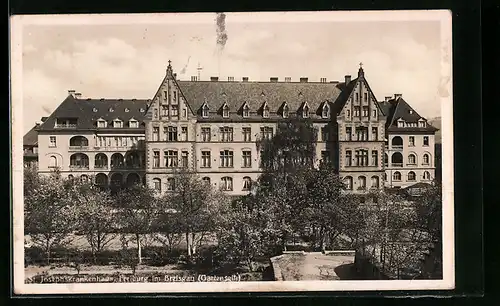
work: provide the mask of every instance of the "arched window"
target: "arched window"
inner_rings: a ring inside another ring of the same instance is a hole
[[[231,177],[222,177],[221,180],[221,186],[220,186],[222,190],[227,191],[232,191],[233,189],[233,181]]]
[[[57,168],[58,164],[57,161],[57,157],[55,156],[50,156],[49,159],[49,168]]]
[[[210,177],[203,177],[202,179],[203,183],[208,184],[206,185],[211,185],[211,181]]]
[[[117,168],[122,168],[124,165],[124,159],[122,154],[118,153],[114,153],[111,157],[111,167],[112,169]]]
[[[429,165],[430,163],[430,155],[426,153],[423,156],[423,165]]]
[[[416,177],[415,172],[411,171],[409,172],[408,173],[408,181],[415,181],[416,179]]]
[[[364,176],[359,176],[358,179],[358,185],[359,183],[358,189],[361,190],[365,190],[366,188],[366,177]]]
[[[408,164],[413,165],[417,164],[416,163],[416,158],[415,154],[409,154],[408,159]]]
[[[227,104],[224,104],[222,111],[223,115],[223,118],[228,118],[229,116],[229,108]]]
[[[428,171],[424,171],[423,174],[423,179],[425,180],[429,180],[431,179],[430,174]]]
[[[391,165],[394,167],[402,167],[403,165],[403,157],[401,153],[400,152],[396,152],[392,154],[391,159]]]
[[[250,114],[250,109],[248,105],[246,103],[243,107],[243,116],[244,118],[248,118]]]
[[[250,177],[243,177],[243,188],[242,190],[246,191],[251,190],[252,181]]]
[[[204,104],[202,108],[202,117],[204,118],[208,118],[209,114],[209,109],[208,105]]]
[[[75,136],[70,139],[70,147],[87,147],[88,145],[88,140],[86,137],[82,136]]]
[[[325,103],[322,110],[322,117],[324,118],[328,118],[330,114],[330,109],[328,103]]]
[[[393,180],[396,181],[401,181],[401,173],[398,171],[397,171],[393,173]]]
[[[70,156],[70,168],[85,169],[89,169],[89,159],[87,155],[82,153],[75,153]]]
[[[111,177],[111,184],[116,187],[117,187],[121,186],[123,182],[123,178],[122,174],[118,173],[113,173]]]
[[[304,105],[302,112],[303,119],[304,118],[309,118],[309,109],[308,105]]]
[[[376,189],[380,188],[379,187],[379,177],[377,176],[372,176],[371,179],[371,188]]]
[[[343,181],[344,181],[344,184],[347,190],[352,190],[353,186],[353,178],[350,176],[346,176],[348,177],[345,177]]]
[[[283,107],[282,114],[283,118],[288,118],[289,116],[289,108],[287,104],[286,103]]]
[[[403,139],[399,136],[395,136],[394,138],[393,136],[391,143],[393,148],[402,148],[403,146]]]
[[[103,153],[97,153],[95,157],[95,165],[94,167],[98,169],[107,169],[108,167],[108,157]]]
[[[263,108],[263,117],[265,118],[269,118],[269,114],[270,114],[269,108],[267,104],[265,104]]]
[[[106,174],[102,173],[98,173],[95,178],[95,181],[96,185],[101,186],[106,186],[108,183],[108,178]]]
[[[131,173],[127,175],[126,181],[128,186],[132,186],[135,185],[140,184],[140,176],[136,173]]]
[[[128,153],[127,152],[125,159],[125,163],[127,167],[135,168],[139,168],[140,166],[139,154],[137,152],[133,151]]]
[[[176,186],[175,185],[175,179],[173,178],[168,178],[167,181],[167,190],[170,191],[174,191]]]
[[[151,181],[153,181],[153,187],[156,191],[161,192],[161,180],[159,178],[155,178]]]

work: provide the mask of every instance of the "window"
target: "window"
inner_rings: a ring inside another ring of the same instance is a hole
[[[369,115],[369,110],[368,106],[363,106],[362,111],[362,116],[364,117],[368,117]]]
[[[401,181],[401,173],[397,171],[393,173],[393,180],[396,181]]]
[[[205,104],[202,108],[202,117],[204,118],[208,118],[209,114],[209,109],[208,105]]]
[[[359,117],[360,115],[360,108],[359,106],[355,106],[354,109],[354,115],[355,117]]]
[[[178,140],[177,135],[177,127],[173,126],[169,126],[165,128],[164,127],[165,133],[166,141],[173,142],[177,141]]]
[[[322,117],[324,118],[328,118],[330,114],[329,110],[329,106],[326,102],[322,110]]]
[[[209,151],[202,151],[201,167],[204,168],[210,168],[211,166],[211,152]]]
[[[251,190],[252,181],[250,177],[244,177],[243,180],[243,189],[241,190],[246,191]]]
[[[167,178],[167,190],[170,191],[174,191],[176,186],[175,185],[175,179],[173,178]]]
[[[324,163],[330,163],[330,152],[326,150],[325,151],[321,151],[321,161]]]
[[[56,140],[56,136],[50,136],[49,139],[49,147],[56,147],[57,145]]]
[[[368,150],[356,150],[356,157],[355,155],[356,161],[356,166],[368,166]]]
[[[186,127],[181,127],[181,141],[188,141],[188,128]]]
[[[223,118],[229,118],[229,107],[225,104],[223,107],[222,114],[223,114]]]
[[[283,118],[288,118],[289,116],[289,108],[287,104],[286,103],[283,107],[283,111],[282,114]]]
[[[186,151],[182,151],[181,156],[181,165],[183,168],[187,168],[188,166],[188,152]]]
[[[158,117],[158,109],[156,108],[154,108],[154,119],[157,119]]]
[[[175,91],[173,91],[173,102],[175,103],[177,100],[177,92]]]
[[[220,186],[222,190],[227,191],[232,191],[233,189],[233,181],[231,177],[222,177],[221,180],[221,186]]]
[[[163,116],[167,117],[169,113],[169,109],[167,105],[162,105],[162,116]]]
[[[129,127],[132,128],[138,128],[139,126],[139,125],[138,121],[132,120],[130,121],[129,122]]]
[[[377,141],[378,139],[378,128],[376,127],[372,127],[372,139],[373,141]]]
[[[415,137],[413,136],[409,136],[409,142],[408,146],[412,147],[415,146]]]
[[[415,165],[416,163],[416,156],[414,154],[410,154],[408,157],[408,164],[411,165]]]
[[[425,128],[426,126],[426,122],[424,121],[419,121],[418,125],[420,126],[418,127]]]
[[[372,112],[372,117],[376,118],[377,116],[377,111],[375,108]]]
[[[57,168],[58,165],[56,156],[50,156],[49,161],[49,168]]]
[[[380,188],[379,187],[379,177],[375,176],[372,176],[371,181],[371,188],[376,189]]]
[[[179,115],[179,109],[178,105],[171,105],[171,116],[174,117],[178,117]]]
[[[78,168],[83,169],[88,169],[89,167],[89,159],[87,155],[81,153],[77,153],[70,156],[70,167]]]
[[[347,141],[351,141],[352,139],[352,127],[346,127],[346,139]]]
[[[415,181],[416,179],[416,177],[415,172],[411,171],[408,173],[408,181]]]
[[[423,165],[429,165],[430,163],[430,158],[429,153],[428,155],[427,153],[423,155]]]
[[[348,176],[346,177],[345,177],[343,181],[344,181],[344,184],[347,190],[352,190],[353,186],[353,181],[352,177]]]
[[[160,166],[160,155],[159,151],[154,151],[153,154],[153,168],[159,168]]]
[[[261,138],[264,139],[271,139],[273,136],[273,128],[271,127],[261,127]]]
[[[201,128],[201,134],[203,143],[204,142],[210,142],[211,138],[211,131],[209,127],[203,127],[205,128]]]
[[[357,140],[360,141],[367,141],[368,139],[368,128],[364,127],[357,127],[356,130]]]
[[[372,166],[378,166],[378,151],[374,150],[372,152]]]
[[[430,173],[428,171],[424,171],[423,175],[423,179],[426,180],[430,180]]]
[[[164,99],[167,104],[168,102],[168,95],[167,91],[163,91],[163,99]]]
[[[187,109],[184,108],[182,111],[183,111],[183,115],[182,113],[183,118],[187,118]]]
[[[153,133],[152,135],[153,141],[159,141],[159,127],[153,127]]]
[[[359,95],[357,92],[355,95],[355,101],[358,102],[359,102]]]
[[[173,150],[169,150],[165,152],[164,153],[164,161],[165,167],[170,168],[174,168],[178,166],[178,152]]]
[[[366,177],[364,176],[359,176],[358,179],[358,186],[359,184],[358,189],[361,190],[365,190],[366,188]]]
[[[352,152],[351,150],[347,150],[346,153],[346,157],[344,158],[346,158],[345,162],[346,166],[352,166]]]
[[[350,110],[346,110],[346,116],[349,120],[351,114]]]
[[[105,128],[107,124],[108,123],[104,120],[98,120],[97,125],[98,128]]]
[[[122,128],[123,126],[123,122],[119,120],[115,120],[113,123],[113,127],[116,128]]]
[[[202,179],[203,183],[207,185],[211,185],[211,181],[210,177],[203,177]]]
[[[153,185],[155,190],[159,192],[161,192],[161,180],[157,178],[154,178],[153,181]]]
[[[243,110],[242,114],[244,118],[248,118],[250,114],[250,109],[248,105],[246,103],[243,108]]]
[[[303,118],[309,118],[309,107],[306,105],[305,104],[303,108],[303,112],[302,114]]]
[[[324,126],[325,127],[321,127],[321,141],[328,141],[329,139],[329,134],[328,127]]]
[[[224,151],[220,151],[220,167],[223,168],[232,168],[233,166],[233,152],[229,150],[222,150]]]
[[[252,151],[244,151],[242,152],[243,160],[243,168],[250,168],[252,163],[251,152]]]
[[[263,117],[265,118],[269,118],[270,113],[268,105],[266,105],[268,104],[264,105],[263,110]]]
[[[428,136],[424,136],[423,139],[423,146],[429,146],[429,138]]]
[[[223,142],[232,142],[233,140],[233,128],[231,127],[221,127],[220,130],[220,140]]]
[[[248,142],[252,141],[251,140],[251,128],[249,127],[244,127],[242,128],[243,136],[243,141]]]
[[[397,127],[404,127],[404,121],[400,119],[400,120],[397,121]]]
[[[364,100],[365,102],[368,101],[368,97],[367,93],[364,93]]]

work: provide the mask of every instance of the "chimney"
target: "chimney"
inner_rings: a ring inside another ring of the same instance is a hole
[[[68,90],[68,95],[74,96],[74,95],[76,91],[74,90]]]
[[[351,81],[351,75],[345,75],[345,85],[348,85]]]
[[[228,77],[227,76],[227,81],[230,82],[234,82],[234,77],[230,77],[232,76]]]
[[[74,96],[76,99],[81,99],[82,95],[81,93],[76,93],[75,91]]]
[[[398,93],[396,94],[394,94],[395,99],[401,98],[402,96],[402,94]]]
[[[249,80],[249,78],[247,77],[242,77],[242,81],[244,82],[248,82]]]
[[[191,81],[198,81],[197,76],[191,76]]]
[[[390,96],[385,96],[385,102],[389,102],[389,99],[390,101],[392,97]]]
[[[278,77],[271,77],[270,80],[270,82],[278,82]]]
[[[308,82],[308,78],[306,77],[301,77],[300,80],[301,83],[307,83]]]
[[[48,118],[49,117],[42,117],[41,120],[42,123],[46,121]]]
[[[285,77],[285,82],[291,82],[291,77]]]
[[[322,83],[326,83],[327,82],[327,78],[323,78],[325,77],[321,78],[320,79],[321,84]]]
[[[218,81],[218,77],[210,77],[210,80],[213,82],[217,82]]]

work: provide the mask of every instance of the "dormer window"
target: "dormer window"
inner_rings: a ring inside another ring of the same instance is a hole
[[[224,118],[229,118],[229,108],[227,104],[224,104],[222,110],[223,119]]]
[[[123,126],[123,122],[121,120],[117,119],[116,118],[113,122],[113,127],[116,128],[122,128]]]
[[[303,107],[302,112],[302,117],[305,118],[309,118],[309,108],[307,104],[306,103]]]
[[[128,113],[130,111],[129,108],[125,108],[125,112]]]
[[[287,104],[285,102],[285,105],[283,107],[282,114],[283,118],[288,118],[289,116],[289,108]]]
[[[326,102],[323,107],[322,112],[322,118],[328,118],[330,114],[330,108],[327,102]]]
[[[114,109],[113,108],[109,108],[109,112],[114,112]]]
[[[145,109],[144,108],[140,108],[140,112],[143,113],[145,112]]]
[[[405,123],[403,119],[398,119],[397,123],[397,127],[404,127]]]
[[[202,108],[202,117],[204,118],[208,118],[209,114],[209,108],[207,104],[204,104]]]
[[[95,113],[99,110],[97,108],[93,108],[93,112]]]
[[[269,108],[266,102],[263,107],[263,112],[262,114],[264,118],[269,118],[269,114],[270,114]]]
[[[101,119],[100,118],[97,122],[97,127],[100,128],[106,128],[107,126],[107,122],[105,120]]]
[[[422,119],[420,119],[418,123],[418,126],[421,128],[425,128],[426,126],[426,121]]]
[[[129,127],[132,128],[137,128],[139,127],[139,123],[138,121],[134,119],[130,119],[129,122]]]
[[[246,103],[243,107],[243,111],[242,114],[244,118],[248,118],[250,114],[250,109],[248,105]]]

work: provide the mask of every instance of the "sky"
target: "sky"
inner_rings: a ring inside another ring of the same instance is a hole
[[[50,115],[65,98],[70,88],[89,98],[136,98],[151,99],[162,81],[169,59],[179,79],[186,80],[198,74],[197,67],[202,66],[200,74],[202,80],[209,80],[211,76],[218,76],[221,81],[230,76],[237,80],[246,77],[255,81],[268,81],[270,77],[277,77],[281,80],[288,76],[297,81],[300,77],[308,77],[310,81],[319,81],[323,76],[329,80],[343,81],[345,75],[356,76],[361,61],[366,77],[378,101],[400,92],[406,101],[424,117],[431,118],[440,116],[439,86],[441,77],[441,38],[439,21],[389,21],[336,19],[296,21],[288,17],[287,22],[263,21],[251,16],[244,18],[237,14],[225,13],[225,18],[215,14],[205,14],[199,18],[185,18],[181,14],[156,16],[153,21],[134,22],[134,15],[115,23],[99,24],[74,21],[79,19],[75,16],[70,23],[24,25],[22,32],[22,62],[23,128],[25,134],[41,117]]]

